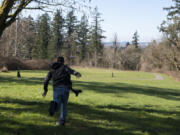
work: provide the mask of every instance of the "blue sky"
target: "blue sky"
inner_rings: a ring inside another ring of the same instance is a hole
[[[104,31],[105,29],[104,35],[107,38],[103,40],[106,41],[111,41],[113,40],[113,36],[116,32],[117,33],[119,41],[127,41],[131,42],[132,41],[132,37],[135,31],[137,30],[140,37],[140,41],[143,42],[149,42],[153,40],[157,40],[161,39],[162,35],[159,31],[158,28],[162,22],[162,21],[166,19],[167,11],[163,11],[163,7],[168,7],[172,5],[174,5],[173,4],[172,0],[91,0],[92,2],[91,3],[92,7],[93,7],[97,6],[99,11],[102,15],[102,19],[104,19],[104,22],[102,22],[102,27]],[[22,12],[24,13],[22,14],[26,16],[30,15],[34,17],[42,13],[40,12],[34,11],[28,12]]]
[[[104,41],[112,41],[114,33],[117,33],[119,41],[131,41],[132,39],[133,33],[137,30],[139,34],[140,38],[140,42],[141,41],[149,42],[155,39],[159,40],[162,36],[157,27],[162,23],[162,21],[166,19],[167,11],[163,11],[163,7],[168,7],[172,5],[174,5],[173,4],[172,0],[92,0],[92,4],[93,6],[97,6],[99,11],[102,15],[104,22],[102,22],[102,26],[105,31],[107,31],[103,34],[107,37]]]

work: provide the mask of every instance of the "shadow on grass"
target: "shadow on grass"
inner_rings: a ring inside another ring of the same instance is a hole
[[[170,100],[180,100],[180,91],[179,91],[172,89],[168,89],[153,87],[148,87],[136,85],[134,85],[123,83],[112,83],[92,82],[77,81],[73,81],[74,85],[76,85],[84,90],[89,90],[94,91],[100,93],[119,93],[119,95],[122,93],[130,93],[141,94],[150,96],[154,96]],[[24,84],[28,86],[29,85],[43,85],[43,82],[44,78],[30,77],[19,78],[13,77],[6,77],[0,76],[0,83],[9,83],[16,82],[16,83],[21,85],[21,84],[25,85]]]
[[[20,85],[22,84],[25,85],[23,84],[28,85],[36,85],[43,84],[44,78],[36,77],[24,77],[20,78],[8,76],[4,77],[5,76],[0,76],[0,83],[3,83],[1,84],[6,83],[11,83],[15,82],[16,84],[20,84]]]
[[[99,123],[93,122],[89,122],[85,120],[77,119],[72,115],[76,113],[83,116],[84,117],[88,120],[104,120],[104,114],[100,118],[100,114],[103,114],[102,112],[98,112],[90,107],[85,105],[81,105],[70,103],[69,104],[69,115],[70,115],[68,119],[67,126],[65,127],[56,127],[55,125],[55,121],[51,121],[49,114],[48,116],[48,111],[49,103],[47,102],[32,101],[28,101],[20,99],[11,98],[7,97],[3,98],[1,96],[0,101],[0,103],[4,105],[7,104],[13,104],[17,106],[17,105],[21,108],[17,108],[5,107],[0,106],[1,113],[0,114],[0,133],[1,135],[5,134],[22,135],[20,134],[27,135],[42,135],[40,134],[47,135],[56,135],[54,134],[61,135],[77,135],[82,134],[86,135],[99,134],[107,134],[116,135],[117,133],[121,133],[123,132],[117,129],[114,129],[111,127],[108,129],[102,127],[101,128]],[[21,115],[22,113],[33,114],[39,114],[42,116],[47,117],[47,119],[32,118],[33,115],[28,118],[27,117],[23,120],[20,121],[20,120],[13,117],[13,115]],[[134,134],[127,131],[126,130],[125,135],[134,135]],[[34,125],[33,123],[28,124],[28,120],[35,121]],[[47,125],[50,121],[52,125]],[[40,125],[35,122],[39,121]],[[56,119],[58,119],[57,115],[56,114]],[[6,111],[6,114],[2,113]],[[85,113],[86,111],[86,116],[84,115]],[[118,121],[116,118],[116,122]]]
[[[127,84],[123,83],[110,83],[94,82],[90,82],[74,81],[74,84],[81,87],[82,89],[86,90],[90,90],[101,93],[118,93],[118,95],[120,95],[124,93],[130,93],[141,94],[145,95],[158,97],[170,100],[180,100],[180,91],[172,89],[168,89],[153,87],[148,87],[136,85]]]
[[[170,111],[164,110],[158,110],[158,107],[156,111],[156,109],[152,109],[148,107],[154,107],[152,106],[148,106],[146,105],[142,108],[138,108],[132,107],[129,105],[122,106],[112,105],[108,105],[102,106],[100,105],[96,107],[99,107],[97,108],[104,109],[112,109],[124,111],[133,112],[140,112],[151,113],[155,113],[163,115],[173,115],[171,114],[179,115],[180,117],[180,112],[178,111],[174,111],[168,110]]]
[[[0,103],[7,104],[13,104],[21,108],[14,108],[4,106],[0,106],[0,134],[11,135],[58,135],[105,135],[139,135],[143,134],[156,135],[179,135],[180,131],[180,117],[175,118],[167,117],[172,113],[171,111],[167,111],[149,110],[145,108],[132,108],[129,106],[103,106],[91,107],[91,106],[72,103],[70,102],[68,107],[69,109],[69,114],[67,123],[66,127],[56,127],[55,122],[49,116],[47,111],[49,104],[48,102],[32,101],[27,101],[25,100],[6,97],[2,98],[0,98]],[[12,116],[20,115],[19,116],[23,113],[25,114],[27,113],[29,117],[23,117],[20,119]],[[38,114],[39,117],[31,115],[28,114]],[[159,115],[167,116],[165,117],[157,117]],[[119,111],[113,111],[110,109],[116,109]],[[173,112],[173,113],[179,114],[180,112]],[[56,114],[55,119],[59,119]],[[153,115],[154,112],[158,114],[158,115]],[[30,123],[27,121],[31,121]]]
[[[4,105],[8,105],[8,104],[17,106],[19,107],[14,107],[0,106],[0,135],[43,135],[103,135],[143,135],[179,135],[180,131],[179,126],[180,128],[180,112],[167,111],[163,110],[149,109],[145,106],[141,108],[134,108],[130,106],[117,106],[113,105],[101,106],[91,106],[72,103],[69,103],[69,115],[67,125],[66,127],[55,127],[55,122],[48,115],[48,109],[49,103],[45,101],[31,101],[7,97],[0,97],[0,103]],[[172,89],[165,89],[153,87],[146,87],[121,83],[112,83],[92,82],[88,82],[74,81],[75,84],[85,90],[91,90],[102,94],[105,93],[114,93],[120,95],[124,93],[132,93],[141,94],[145,95],[158,97],[170,100],[179,100],[180,92]],[[0,83],[7,83],[16,82],[17,84],[36,85],[43,84],[43,78],[24,78],[0,77]],[[31,115],[28,117],[23,117],[20,119],[12,116],[16,115],[19,116],[24,113],[25,115],[26,113]],[[34,117],[30,114],[38,114],[44,118]],[[169,117],[174,114],[178,116],[175,117]],[[28,122],[30,119],[32,122]]]

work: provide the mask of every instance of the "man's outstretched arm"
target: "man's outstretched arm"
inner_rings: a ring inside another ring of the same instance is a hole
[[[79,78],[80,76],[81,78],[81,74],[78,72],[74,70],[67,66],[66,65],[66,69],[68,73],[74,75]]]
[[[51,71],[49,71],[44,81],[44,91],[42,95],[44,97],[45,97],[48,91],[48,86],[49,82],[52,77],[52,75]]]

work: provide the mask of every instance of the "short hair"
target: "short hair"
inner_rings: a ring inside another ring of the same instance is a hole
[[[64,63],[64,57],[60,56],[57,58],[57,62],[60,63]]]

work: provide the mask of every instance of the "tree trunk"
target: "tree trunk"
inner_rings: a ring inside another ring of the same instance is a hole
[[[11,10],[12,7],[14,3],[14,0],[4,0],[2,3],[1,7],[0,8],[0,38],[2,36],[3,32],[4,31],[6,27],[8,27],[11,23],[6,20],[10,17],[8,15]]]
[[[0,26],[0,39],[2,35],[4,30],[2,27],[2,26]],[[1,25],[1,24],[0,24]]]

